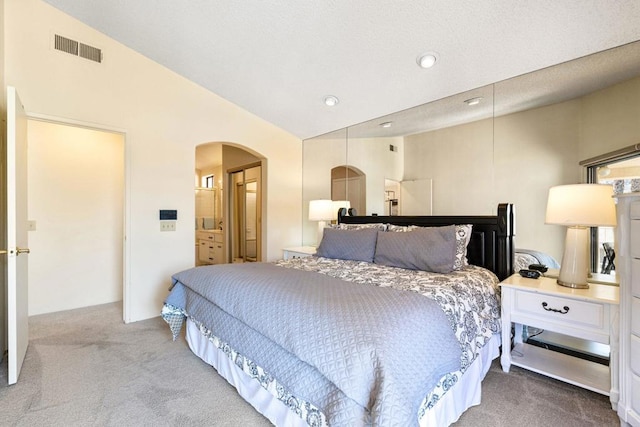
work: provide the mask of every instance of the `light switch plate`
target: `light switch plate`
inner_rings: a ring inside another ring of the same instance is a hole
[[[170,220],[166,220],[164,221],[160,221],[160,231],[176,231],[176,221]]]

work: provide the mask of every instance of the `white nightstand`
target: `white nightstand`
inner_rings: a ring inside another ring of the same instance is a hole
[[[618,368],[619,330],[619,287],[592,283],[588,289],[573,289],[557,285],[556,279],[544,277],[537,279],[528,279],[515,274],[501,282],[502,310],[502,348],[501,363],[504,371],[508,372],[511,364],[609,396],[615,410],[619,394]],[[523,343],[522,336],[522,324],[609,345],[610,349],[610,367],[605,365]],[[504,351],[510,347],[512,321],[516,327],[514,338],[514,350]]]
[[[293,258],[302,258],[314,255],[316,252],[316,247],[310,246],[301,246],[299,247],[294,247],[284,248],[283,251],[284,255],[284,259],[287,260]]]
[[[588,279],[588,283],[595,283],[609,285],[619,286],[619,277],[615,274],[590,273],[592,274]],[[543,274],[546,277],[557,279],[559,275],[559,269],[548,269],[549,270]]]

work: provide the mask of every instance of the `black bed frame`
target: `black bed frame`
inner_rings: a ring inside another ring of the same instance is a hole
[[[494,272],[501,281],[513,274],[514,262],[515,211],[512,204],[502,203],[498,205],[497,215],[493,216],[362,216],[354,216],[344,215],[340,211],[337,222],[348,224],[383,223],[398,225],[414,225],[435,227],[456,224],[473,224],[473,230],[467,250],[468,263],[486,268]]]

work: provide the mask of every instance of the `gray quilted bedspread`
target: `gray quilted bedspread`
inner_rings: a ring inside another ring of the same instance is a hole
[[[283,268],[267,263],[247,263],[193,268],[174,275],[174,292],[185,297],[169,297],[167,302],[180,308],[204,323],[215,316],[206,312],[221,310],[236,321],[248,326],[256,344],[274,343],[282,351],[311,366],[349,398],[365,409],[372,425],[386,426],[397,425],[407,426],[417,424],[416,414],[423,398],[444,374],[460,368],[461,348],[444,313],[437,303],[419,294],[352,283],[317,273]],[[311,376],[308,380],[297,378],[296,394],[306,396],[305,388],[313,389],[318,379]],[[242,343],[246,353],[260,362],[260,349],[250,349],[250,343]],[[269,360],[263,360],[264,367],[268,368]],[[214,304],[202,304],[203,299]]]

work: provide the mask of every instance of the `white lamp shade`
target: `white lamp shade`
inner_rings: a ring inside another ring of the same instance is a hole
[[[350,205],[350,201],[346,200],[343,200],[339,201],[332,201],[333,208],[332,214],[332,218],[333,220],[337,220],[338,214],[338,210],[341,208],[346,208],[347,210],[351,207]]]
[[[601,226],[616,226],[616,212],[613,197],[613,189],[612,185],[596,184],[575,184],[556,186],[549,189],[545,223],[569,226],[582,226],[586,227]]]
[[[309,203],[309,220],[314,221],[327,221],[333,219],[333,202],[330,200],[326,200],[311,200]]]

